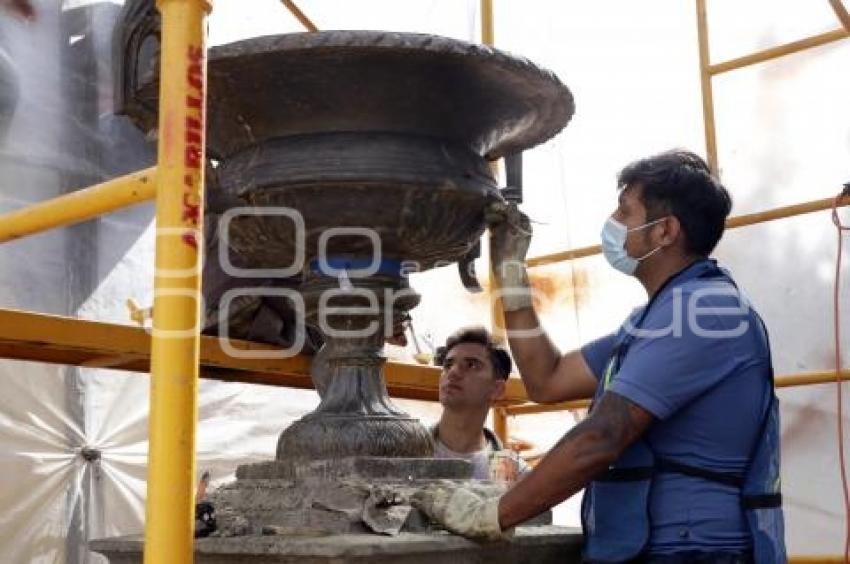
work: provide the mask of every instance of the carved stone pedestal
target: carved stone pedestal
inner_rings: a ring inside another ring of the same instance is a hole
[[[357,456],[392,457],[430,457],[433,453],[433,442],[427,430],[419,421],[394,406],[389,398],[382,375],[382,369],[385,359],[382,352],[388,328],[419,302],[419,295],[412,291],[400,277],[387,274],[344,280],[313,273],[300,288],[306,305],[306,317],[322,331],[326,341],[321,354],[321,366],[314,365],[313,378],[322,401],[316,409],[285,429],[279,438],[276,457],[278,461],[302,465],[309,461]]]
[[[300,464],[281,461],[274,461],[240,466],[237,470],[237,480],[216,490],[208,499],[216,508],[218,527],[216,536],[237,536],[267,534],[310,536],[349,533],[396,534],[401,531],[424,531],[430,529],[426,518],[410,507],[408,500],[410,494],[427,483],[437,479],[462,481],[471,477],[471,465],[466,461],[437,459],[360,457],[356,458],[330,459]],[[498,495],[500,485],[480,483],[475,486]]]

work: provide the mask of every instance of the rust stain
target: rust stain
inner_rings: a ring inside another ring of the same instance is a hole
[[[563,265],[554,265],[550,266],[537,267],[528,271],[529,281],[534,291],[534,305],[538,312],[555,310],[565,307],[573,307],[584,304],[587,300],[589,295],[589,277],[586,270],[576,265],[571,268]],[[489,303],[489,280],[484,280],[480,282],[484,292],[477,294],[470,294],[470,300],[484,304]]]

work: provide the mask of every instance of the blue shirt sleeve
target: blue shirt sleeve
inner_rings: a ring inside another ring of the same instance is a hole
[[[612,333],[588,343],[581,348],[581,352],[597,381],[601,380],[608,362],[613,352],[616,340],[616,333]]]
[[[608,389],[630,400],[648,411],[660,420],[664,420],[729,376],[740,372],[749,365],[764,361],[764,352],[756,335],[758,329],[751,311],[743,311],[735,315],[733,300],[722,298],[704,298],[695,301],[691,300],[689,291],[668,296],[653,306],[622,361],[622,366]]]

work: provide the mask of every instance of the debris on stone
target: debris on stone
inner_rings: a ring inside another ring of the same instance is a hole
[[[387,486],[376,486],[365,501],[362,514],[362,519],[366,526],[375,533],[395,536],[399,533],[409,517],[412,509],[406,497],[402,495],[398,490]]]

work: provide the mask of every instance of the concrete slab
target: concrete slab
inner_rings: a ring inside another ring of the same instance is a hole
[[[419,533],[404,533],[391,537],[377,535],[349,534],[318,537],[255,536],[199,539],[195,542],[195,563],[200,564],[313,564],[346,563],[441,564],[567,564],[580,561],[582,539],[580,529],[552,526],[518,527],[512,540],[493,543],[481,543],[443,532],[423,534]],[[142,564],[143,537],[139,535],[90,541],[89,548],[106,556],[111,564]]]

